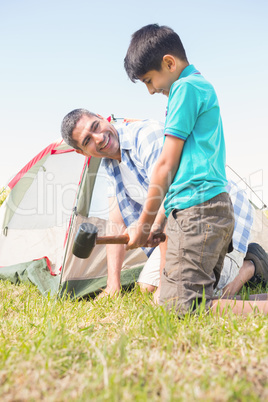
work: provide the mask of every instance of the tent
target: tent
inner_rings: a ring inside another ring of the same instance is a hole
[[[49,292],[61,294],[67,293],[72,297],[80,297],[97,292],[106,286],[107,276],[106,253],[105,245],[97,245],[88,259],[84,260],[75,257],[72,253],[73,240],[81,222],[91,222],[98,227],[99,235],[105,235],[109,231],[108,216],[107,180],[105,172],[101,166],[101,160],[96,158],[85,158],[78,154],[61,140],[51,144],[37,155],[7,184],[11,191],[0,209],[0,223],[1,227],[0,242],[0,279],[9,280],[15,283],[26,281],[30,281],[36,285],[43,294]],[[127,251],[121,275],[122,285],[128,285],[135,282],[147,258],[146,254],[141,250]]]
[[[0,279],[9,280],[15,283],[22,281],[30,281],[36,285],[43,294],[49,292],[61,295],[66,294],[73,298],[93,294],[106,286],[107,277],[106,250],[104,245],[97,245],[88,259],[83,260],[76,257],[72,254],[72,248],[75,235],[81,222],[91,222],[97,226],[101,236],[109,232],[107,186],[107,177],[98,158],[85,158],[78,154],[61,140],[49,145],[35,157],[7,184],[11,191],[4,203],[0,208]],[[142,249],[127,252],[121,275],[121,285],[128,285],[135,282],[147,258]],[[256,209],[251,241],[257,241],[268,251],[268,220],[262,211]]]

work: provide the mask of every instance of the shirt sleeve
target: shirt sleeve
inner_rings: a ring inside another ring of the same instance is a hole
[[[169,97],[165,127],[164,134],[172,135],[182,139],[185,141],[192,131],[195,125],[201,107],[200,100],[200,94],[197,88],[195,88],[192,84],[184,82],[180,84],[179,79],[178,83],[173,84]]]
[[[107,177],[106,182],[107,180],[107,196],[108,198],[115,197],[116,195],[116,186],[115,179],[112,175],[111,177]]]
[[[139,159],[143,168],[145,171],[149,181],[150,181],[151,177],[155,164],[161,153],[163,147],[164,135],[164,126],[161,122],[151,121],[146,125],[144,125],[137,138],[138,141],[137,146]]]
[[[116,183],[114,175],[112,174],[112,170],[110,166],[109,168],[109,162],[105,159],[107,158],[103,158],[101,162],[101,166],[103,170],[104,169],[106,173],[105,175],[107,190],[107,197],[110,198],[115,196],[116,194]]]
[[[229,179],[226,189],[229,193],[231,198],[234,210],[235,224],[233,235],[233,245],[235,249],[246,254],[248,245],[250,238],[250,233],[252,228],[253,220],[254,210],[244,190],[239,187],[236,183]]]

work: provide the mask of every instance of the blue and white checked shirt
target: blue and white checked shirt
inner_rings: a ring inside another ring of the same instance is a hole
[[[231,198],[234,210],[235,223],[233,237],[233,248],[245,254],[246,254],[248,246],[250,235],[251,228],[253,223],[254,210],[247,197],[246,193],[240,188],[237,185],[234,181],[228,179],[228,183],[225,189],[228,191]]]
[[[144,120],[130,123],[125,123],[115,126],[118,132],[121,152],[121,159],[135,175],[139,183],[147,192],[149,185],[152,172],[155,163],[160,155],[163,145],[163,134],[164,124],[153,120]],[[117,200],[124,222],[127,227],[139,219],[143,206],[130,198],[125,189],[122,179],[118,161],[113,159],[104,158],[102,162],[109,176],[112,180],[108,189],[108,197],[116,194]],[[148,256],[154,249],[148,248],[144,250]]]
[[[148,189],[153,168],[161,152],[163,145],[163,133],[164,125],[158,121],[150,120],[144,120],[130,123],[125,123],[115,126],[118,132],[121,151],[121,159],[135,175],[141,186],[148,192]],[[233,247],[242,253],[246,253],[253,221],[253,209],[244,191],[239,188],[236,183],[230,180],[226,188],[230,195],[234,207],[235,223],[233,238]],[[116,195],[118,204],[126,227],[138,220],[144,206],[131,199],[125,189],[122,179],[118,161],[113,159],[104,158],[102,162],[111,180],[108,190],[108,197]],[[147,248],[144,250],[148,256],[152,250]]]

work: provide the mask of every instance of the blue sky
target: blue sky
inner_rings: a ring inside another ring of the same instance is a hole
[[[188,2],[179,0],[166,2],[149,0],[132,2],[123,1],[45,0],[0,0],[0,45],[1,50],[0,79],[1,96],[0,113],[1,146],[0,151],[0,186],[5,185],[33,156],[52,141],[60,137],[60,126],[62,118],[71,110],[78,107],[85,107],[106,117],[112,113],[118,117],[152,118],[164,121],[167,98],[162,95],[150,96],[142,83],[132,84],[124,72],[123,61],[132,33],[144,25],[155,22],[170,26],[179,34],[187,52],[188,60],[214,85],[220,102],[227,148],[227,163],[252,185],[259,195],[268,203],[268,140],[267,107],[268,80],[267,76],[268,54],[268,2],[264,0],[227,0],[223,1],[209,0]]]

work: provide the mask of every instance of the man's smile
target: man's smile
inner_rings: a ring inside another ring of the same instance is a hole
[[[107,139],[104,144],[104,145],[100,147],[100,150],[104,149],[108,144],[110,139],[110,136],[108,135]]]
[[[80,149],[80,153],[88,157],[90,156],[103,158],[104,157],[114,159],[121,161],[121,154],[118,133],[115,127],[110,123],[106,120],[97,116],[93,115],[83,115],[78,121],[72,133],[72,137],[77,144]]]

